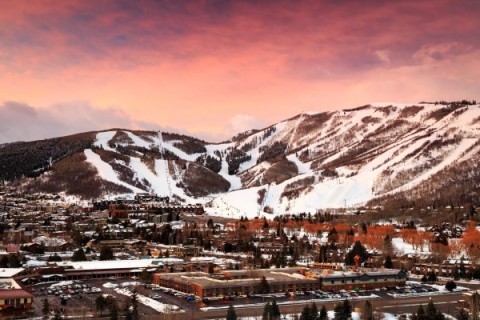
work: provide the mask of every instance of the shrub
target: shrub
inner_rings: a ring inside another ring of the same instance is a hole
[[[446,282],[445,287],[447,290],[451,292],[452,291],[457,287],[456,283],[452,280]]]

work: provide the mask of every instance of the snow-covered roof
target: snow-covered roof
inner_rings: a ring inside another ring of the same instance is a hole
[[[0,270],[0,278],[10,278],[20,273],[25,269],[23,268],[3,268],[1,269]]]
[[[90,261],[74,262],[70,261],[60,262],[56,265],[64,267],[71,267],[77,270],[88,270],[111,269],[130,269],[145,268],[153,266],[153,262],[157,262],[154,264],[158,265],[159,259],[136,259],[134,260],[116,260],[94,261]]]

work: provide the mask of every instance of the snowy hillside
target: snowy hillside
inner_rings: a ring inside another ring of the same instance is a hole
[[[331,112],[302,114],[262,130],[243,134],[224,144],[210,144],[194,138],[175,134],[144,131],[113,130],[96,133],[89,147],[84,149],[78,157],[88,164],[88,170],[95,169],[97,178],[116,186],[119,190],[103,192],[102,196],[132,196],[137,192],[152,192],[181,201],[206,204],[207,213],[229,216],[253,216],[316,211],[320,208],[355,206],[364,204],[371,199],[409,192],[426,187],[430,181],[444,181],[445,174],[466,166],[480,157],[480,106],[464,103],[407,105],[395,104],[378,104]],[[41,177],[44,183],[54,178],[62,159]],[[32,188],[32,181],[24,184]]]

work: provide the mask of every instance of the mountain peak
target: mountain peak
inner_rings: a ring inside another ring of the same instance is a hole
[[[457,175],[475,177],[479,174],[474,163],[480,159],[480,109],[477,104],[464,102],[404,104],[377,103],[354,108],[328,112],[304,113],[261,130],[251,130],[237,135],[228,142],[213,144],[185,135],[163,132],[115,129],[31,142],[9,144],[0,149],[1,179],[16,185],[28,192],[63,192],[85,199],[121,196],[133,197],[137,192],[153,192],[161,196],[169,196],[179,201],[206,204],[208,213],[236,216],[313,212],[319,209],[363,205],[381,198],[390,203],[411,201],[447,201],[438,197],[448,192],[451,201],[469,201],[478,189],[474,184],[463,183],[461,187],[453,187],[451,182]]]

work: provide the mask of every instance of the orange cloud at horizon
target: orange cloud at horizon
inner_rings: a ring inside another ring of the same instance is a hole
[[[303,111],[319,111],[356,106],[378,101],[417,102],[421,100],[472,99],[478,98],[480,91],[477,81],[480,75],[480,23],[477,17],[480,12],[479,2],[427,1],[380,2],[282,1],[256,3],[227,1],[154,2],[105,1],[95,6],[88,2],[14,1],[0,15],[0,53],[0,105],[8,101],[22,102],[41,110],[53,110],[56,105],[85,100],[91,108],[72,109],[72,114],[117,108],[134,123],[148,123],[198,135],[209,140],[219,141],[237,134],[234,130],[248,130],[250,125],[264,126],[290,117]]]

